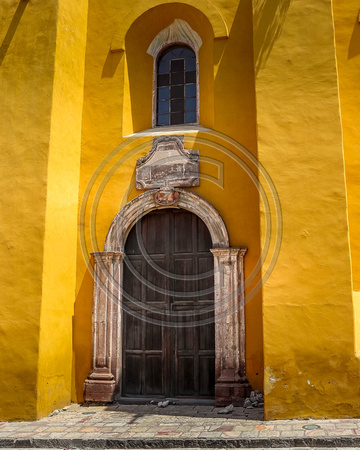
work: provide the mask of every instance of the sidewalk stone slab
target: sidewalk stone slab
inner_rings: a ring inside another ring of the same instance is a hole
[[[286,420],[265,422],[261,420],[262,410],[253,410],[247,411],[242,408],[234,408],[233,413],[226,416],[218,415],[216,411],[220,409],[212,406],[199,406],[171,405],[166,408],[159,408],[155,405],[116,405],[83,407],[76,404],[65,409],[56,414],[34,422],[14,422],[10,423],[0,422],[0,448],[56,448],[60,449],[87,448],[119,449],[126,448],[138,449],[145,448],[273,448],[310,447],[325,448],[360,447],[360,419],[332,420]],[[320,428],[308,429],[309,425]]]

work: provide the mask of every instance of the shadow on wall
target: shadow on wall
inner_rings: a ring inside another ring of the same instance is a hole
[[[216,70],[214,86],[214,129],[219,130],[243,145],[257,159],[256,107],[255,90],[254,57],[252,34],[252,0],[239,0],[228,40],[215,40],[214,45],[214,58]],[[248,252],[245,258],[246,298],[246,370],[253,389],[263,389],[263,340],[262,317],[262,296],[261,291],[254,294],[256,287],[261,281],[261,268],[251,282],[248,277],[260,259],[261,249],[260,215],[259,192],[246,171],[239,166],[227,164],[225,155],[221,155],[225,162],[225,185],[229,189],[221,202],[232,245],[236,246],[240,244],[248,248]],[[251,168],[257,180],[258,174],[257,167],[254,164]],[[242,205],[242,214],[239,214],[239,205]],[[237,155],[242,159],[242,153]]]
[[[6,34],[0,48],[0,67],[5,57],[12,40],[14,36],[21,19],[29,0],[21,0],[15,12]]]
[[[274,44],[281,34],[283,22],[292,0],[280,0],[274,1],[262,0],[258,0],[254,7],[253,21],[254,23],[254,43],[262,43],[259,45],[255,45],[254,53],[255,71],[256,76],[258,72],[264,66],[273,48]]]
[[[79,402],[83,402],[83,386],[84,382],[91,370],[91,348],[90,344],[92,339],[92,299],[93,277],[89,270],[86,270],[80,289],[75,301],[73,321],[73,374],[73,388],[72,401]]]
[[[104,64],[102,74],[102,78],[113,78],[114,75],[122,58],[124,54],[122,50],[114,52],[113,53],[110,49]]]
[[[353,31],[349,45],[348,54],[348,59],[350,59],[359,55],[360,53],[360,25],[358,17],[357,17],[355,22]]]

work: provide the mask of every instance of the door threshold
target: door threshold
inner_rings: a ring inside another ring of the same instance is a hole
[[[115,399],[115,403],[127,405],[137,405],[152,404],[157,405],[158,402],[163,402],[168,400],[170,402],[169,405],[178,405],[201,406],[214,406],[215,402],[214,399],[187,398],[181,398],[149,397],[119,397]]]

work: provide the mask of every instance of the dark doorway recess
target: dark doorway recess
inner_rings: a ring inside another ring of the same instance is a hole
[[[151,212],[138,221],[129,233],[125,249],[123,319],[123,334],[122,338],[123,358],[122,397],[178,397],[209,398],[214,397],[215,373],[214,299],[213,256],[210,251],[212,244],[210,234],[204,223],[196,215],[182,209],[164,209]]]

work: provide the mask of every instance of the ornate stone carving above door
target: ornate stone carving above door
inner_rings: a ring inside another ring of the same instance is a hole
[[[182,187],[199,186],[200,182],[199,177],[199,150],[188,150],[184,148],[184,135],[180,136],[162,136],[153,138],[153,146],[149,153],[142,158],[137,160],[136,175],[136,189],[150,189],[176,187]]]

